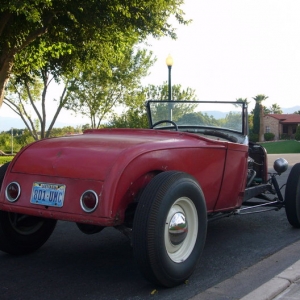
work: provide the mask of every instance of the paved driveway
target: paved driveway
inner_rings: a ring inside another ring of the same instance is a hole
[[[273,167],[273,164],[276,159],[281,157],[287,160],[289,164],[289,166],[293,166],[294,164],[299,162],[300,164],[300,153],[296,153],[298,154],[268,154],[268,167],[271,168]]]

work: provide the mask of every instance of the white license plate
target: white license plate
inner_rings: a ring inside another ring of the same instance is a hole
[[[44,183],[38,182],[34,182],[33,185],[30,203],[34,204],[45,205],[43,206],[61,207],[63,206],[65,193],[66,186],[61,184]]]

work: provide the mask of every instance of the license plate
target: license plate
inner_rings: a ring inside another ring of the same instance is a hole
[[[61,184],[44,183],[38,182],[34,182],[33,185],[30,203],[35,204],[54,207],[62,207],[63,205],[65,193],[66,186]]]

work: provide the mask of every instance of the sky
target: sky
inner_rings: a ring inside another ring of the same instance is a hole
[[[175,41],[170,38],[163,38],[159,40],[149,39],[147,48],[152,51],[157,60],[155,64],[150,70],[150,75],[143,80],[143,84],[155,84],[159,85],[168,80],[168,69],[166,65],[166,58],[170,54],[174,61],[171,74],[172,84],[179,84],[184,88],[190,87],[195,90],[198,100],[205,100],[234,101],[238,98],[246,98],[251,102],[250,109],[254,108],[254,102],[252,98],[259,94],[263,94],[269,97],[263,104],[268,107],[275,103],[284,108],[300,105],[300,0],[186,0],[182,7],[187,19],[193,19],[192,23],[188,26],[180,25],[174,22],[178,37]],[[57,120],[80,125],[88,123],[88,119],[83,119],[79,116],[75,117],[69,113],[64,111]],[[17,117],[3,104],[0,110],[0,116],[8,116]],[[3,127],[0,122],[0,132]]]

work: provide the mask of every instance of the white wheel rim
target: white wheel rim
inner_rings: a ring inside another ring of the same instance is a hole
[[[184,261],[189,257],[193,250],[195,245],[198,233],[198,217],[196,208],[194,204],[190,198],[186,197],[181,197],[174,202],[168,213],[165,224],[164,236],[165,246],[167,253],[171,260],[177,263],[180,263]]]

